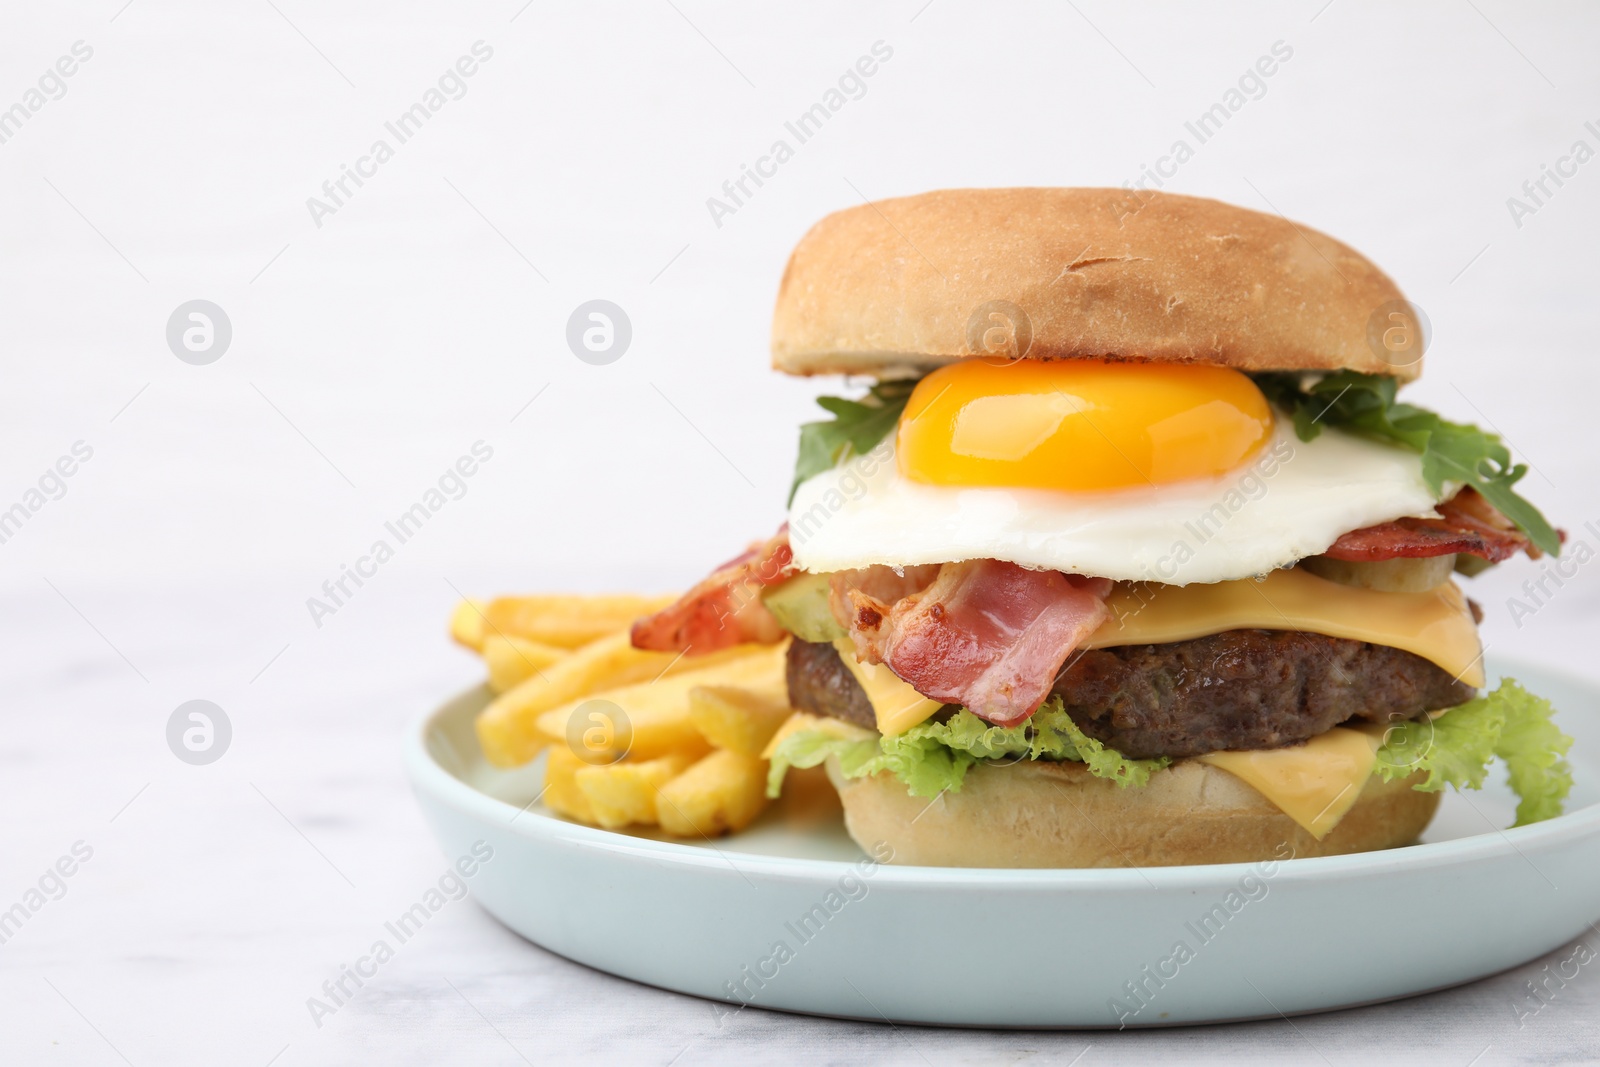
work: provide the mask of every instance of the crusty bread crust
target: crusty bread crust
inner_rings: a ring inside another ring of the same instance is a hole
[[[1022,868],[1136,867],[1257,861],[1371,851],[1412,843],[1433,818],[1441,795],[1413,790],[1417,777],[1388,782],[1372,776],[1349,814],[1320,842],[1254,789],[1226,771],[1188,759],[1152,775],[1147,786],[1125,788],[1090,774],[1081,763],[1024,762],[1007,766],[980,764],[970,769],[959,793],[947,793],[933,801],[908,795],[905,785],[886,772],[867,778],[843,779],[834,760],[828,770],[844,806],[846,828],[869,853],[887,842],[898,865]]]
[[[1377,312],[1405,299],[1395,284],[1369,260],[1332,238],[1281,217],[1202,198],[1122,189],[1020,188],[940,191],[852,207],[824,218],[805,235],[789,259],[779,290],[772,331],[772,366],[787,373],[901,376],[973,356],[993,356],[1010,323],[1030,359],[1089,358],[1216,363],[1247,371],[1348,369],[1412,380],[1421,370],[1420,352],[1396,360],[1368,335]]]

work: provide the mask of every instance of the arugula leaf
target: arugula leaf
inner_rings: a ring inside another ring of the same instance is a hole
[[[790,503],[800,484],[817,474],[832,469],[852,457],[869,452],[892,431],[898,422],[916,381],[907,379],[877,382],[860,401],[827,396],[817,398],[817,403],[835,417],[802,425],[795,474],[789,497]]]
[[[1455,788],[1482,788],[1490,759],[1498,757],[1506,763],[1509,785],[1519,798],[1515,825],[1520,826],[1558,816],[1573,784],[1570,766],[1564,757],[1573,741],[1552,722],[1554,710],[1549,701],[1525,691],[1515,680],[1507,678],[1493,691],[1450,710],[1437,719],[1407,722],[1391,730],[1377,754],[1376,773],[1388,781],[1422,771],[1427,777],[1414,788],[1426,792],[1440,791],[1447,784]]]
[[[1435,494],[1442,494],[1445,482],[1458,482],[1473,487],[1529,537],[1540,550],[1559,556],[1561,539],[1540,512],[1512,488],[1528,472],[1525,464],[1512,464],[1510,452],[1498,436],[1471,425],[1450,422],[1432,412],[1396,400],[1397,381],[1390,377],[1343,370],[1312,381],[1297,373],[1273,372],[1253,376],[1270,402],[1291,413],[1298,438],[1313,441],[1325,425],[1333,425],[1372,438],[1400,445],[1421,454],[1424,477]]]

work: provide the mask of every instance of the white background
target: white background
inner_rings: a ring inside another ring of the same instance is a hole
[[[457,906],[357,1004],[318,1031],[303,1001],[443,867],[397,768],[397,733],[409,717],[477,676],[440,633],[456,591],[674,589],[780,521],[798,424],[838,382],[783,380],[766,369],[767,320],[787,251],[817,217],[861,201],[949,186],[1122,184],[1158,158],[1278,40],[1294,55],[1167,186],[1303,220],[1363,250],[1397,279],[1434,325],[1428,373],[1411,398],[1501,431],[1534,469],[1524,489],[1578,539],[1600,511],[1594,456],[1594,272],[1600,162],[1589,162],[1518,228],[1505,202],[1600,122],[1599,15],[1586,6],[1502,3],[1178,5],[932,3],[744,5],[705,2],[372,4],[97,2],[6,7],[0,27],[0,109],[11,105],[80,39],[94,55],[0,150],[1,510],[81,439],[94,456],[0,551],[7,696],[0,748],[0,908],[79,838],[97,849],[70,889],[0,950],[0,1045],[14,1062],[255,1062],[310,1063],[354,1058],[514,1062],[601,1046],[663,1064],[691,1041],[685,1061],[823,1041],[839,1056],[1075,1055],[1089,1039],[892,1031],[771,1016],[718,1031],[704,1005],[595,976],[514,939],[469,905]],[[1306,1023],[1323,1053],[1371,1056],[1424,1015],[1444,1062],[1504,1062],[1593,1046],[1597,982],[1591,975],[1522,1031],[1509,1024],[1515,977],[1412,1005]],[[1514,621],[1506,601],[1538,568],[1524,561],[1476,584],[1490,649],[1600,677],[1592,651],[1600,580],[1582,569],[1533,616]],[[495,458],[335,616],[314,625],[305,604],[479,439]],[[880,40],[894,50],[866,87],[719,228],[705,205]],[[494,58],[319,229],[308,204],[479,40]],[[1096,1060],[1173,1052],[1305,1056],[1299,1033],[1282,1023],[1155,1038],[1093,1038]],[[195,696],[218,701],[233,717],[234,749],[211,768],[187,768],[167,752],[162,730],[173,707]],[[616,301],[632,317],[633,345],[611,366],[580,363],[563,339],[571,310],[592,297]],[[218,302],[232,319],[232,347],[209,367],[180,363],[164,343],[168,314],[194,297]]]

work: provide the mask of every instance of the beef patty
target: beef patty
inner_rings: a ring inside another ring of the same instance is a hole
[[[1213,751],[1275,748],[1303,741],[1355,717],[1376,722],[1400,721],[1466,702],[1475,692],[1427,659],[1391,647],[1303,632],[1240,629],[1180,642],[1081,650],[1060,673],[1052,692],[1062,698],[1067,713],[1085,733],[1130,757],[1186,757]],[[794,640],[787,656],[787,682],[792,706],[874,727],[871,703],[832,645]]]

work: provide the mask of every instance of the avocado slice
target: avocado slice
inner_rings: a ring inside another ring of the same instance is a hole
[[[763,603],[784,628],[802,640],[817,643],[828,643],[848,635],[846,629],[835,620],[829,604],[829,574],[802,573],[767,591],[763,596]]]

